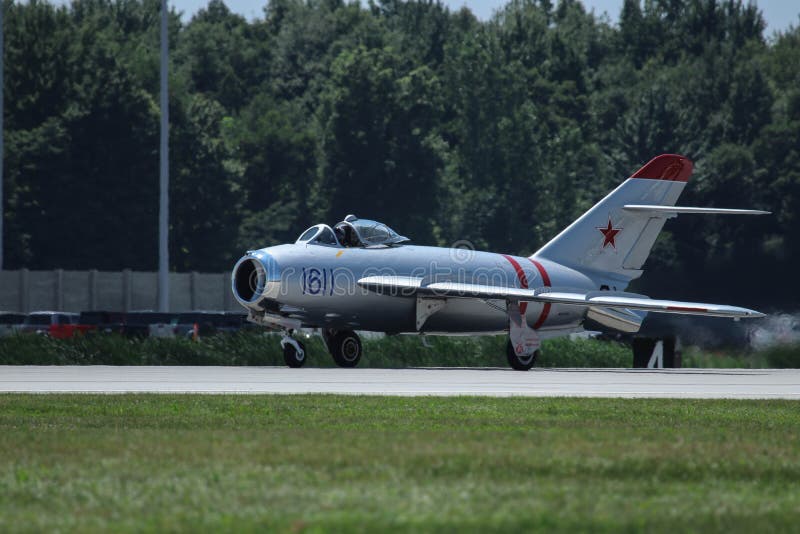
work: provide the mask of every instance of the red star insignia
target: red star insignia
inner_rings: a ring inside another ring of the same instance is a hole
[[[610,244],[616,250],[615,238],[618,233],[623,229],[621,228],[614,228],[610,217],[609,216],[607,227],[596,227],[604,236],[602,248],[604,248]]]

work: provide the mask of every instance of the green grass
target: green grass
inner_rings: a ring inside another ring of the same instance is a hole
[[[395,398],[319,396],[178,396],[0,395],[0,531],[311,531],[579,531],[718,532],[795,531],[800,521],[800,403],[789,401],[733,401],[489,398]]]

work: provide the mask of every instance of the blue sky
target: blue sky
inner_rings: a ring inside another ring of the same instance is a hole
[[[770,35],[774,31],[786,29],[790,24],[796,26],[800,25],[800,3],[793,0],[761,0],[756,2],[764,15],[767,25],[766,35]],[[452,9],[458,9],[463,6],[467,6],[478,18],[483,19],[490,17],[493,11],[505,4],[507,0],[442,0]],[[224,0],[226,4],[232,11],[241,14],[250,19],[263,17],[263,7],[268,0]],[[590,10],[594,10],[598,14],[607,13],[612,22],[616,22],[622,5],[623,0],[583,0],[583,4]],[[176,9],[183,12],[185,21],[198,10],[206,5],[208,0],[168,0]]]

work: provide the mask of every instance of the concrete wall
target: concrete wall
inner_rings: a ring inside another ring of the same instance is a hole
[[[0,271],[0,311],[28,312],[38,310],[46,310],[78,312],[88,310],[124,311],[157,309],[157,273],[125,270],[120,272],[86,271],[31,271],[23,269],[15,271]],[[229,273],[210,274],[193,272],[189,273],[170,273],[170,311],[175,312],[193,310],[242,310],[231,294]]]

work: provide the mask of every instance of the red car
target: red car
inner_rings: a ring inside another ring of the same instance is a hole
[[[27,317],[20,330],[23,332],[30,332],[48,335],[54,338],[62,339],[84,334],[88,331],[93,329],[93,326],[78,324],[78,314],[65,312],[43,311],[31,312]]]

